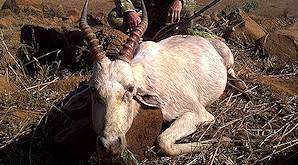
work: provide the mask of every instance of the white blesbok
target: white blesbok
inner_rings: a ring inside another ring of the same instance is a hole
[[[87,23],[87,10],[88,0],[86,0],[81,19],[80,26],[85,35],[90,47],[94,62],[93,74],[90,80],[90,90],[83,91],[70,100],[68,105],[78,101],[79,97],[83,97],[86,93],[91,91],[93,127],[98,134],[98,142],[109,152],[113,154],[119,154],[126,146],[125,135],[129,129],[135,117],[140,112],[140,107],[156,108],[161,109],[164,121],[174,122],[168,128],[159,135],[158,142],[161,149],[168,155],[175,155],[199,151],[211,145],[206,143],[196,142],[176,144],[176,141],[195,132],[200,124],[214,121],[214,116],[204,108],[219,98],[226,87],[228,74],[235,76],[232,66],[234,62],[233,56],[229,48],[221,40],[204,38],[196,36],[173,36],[156,43],[148,41],[137,44],[147,27],[147,13],[143,2],[143,12],[142,21],[133,31],[123,48],[120,58],[112,61],[107,57],[95,35]]]

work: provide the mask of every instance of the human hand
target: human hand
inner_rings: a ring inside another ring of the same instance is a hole
[[[170,6],[168,13],[168,15],[171,19],[171,23],[175,22],[179,22],[180,20],[180,16],[182,8],[182,4],[181,0],[173,0],[172,4]]]
[[[131,29],[132,27],[132,29],[135,28],[141,21],[141,19],[139,15],[136,11],[129,11],[127,14],[128,23]]]

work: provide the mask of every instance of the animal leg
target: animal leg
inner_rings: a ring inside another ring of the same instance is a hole
[[[171,126],[163,132],[162,133],[159,137],[159,145],[162,150],[167,154],[172,156],[186,153],[197,152],[209,147],[210,143],[193,142],[189,143],[175,144],[176,141],[191,134],[196,131],[197,128],[200,124],[208,122],[213,122],[214,118],[210,113],[206,111],[206,110],[202,105],[201,109],[202,108],[200,112],[204,112],[202,113],[192,112],[188,112],[181,116],[173,122]]]
[[[228,79],[232,84],[233,85],[241,90],[242,93],[246,93],[244,92],[247,88],[247,87],[244,81],[236,77],[236,75],[233,69],[234,68],[229,68],[228,71]]]
[[[232,84],[233,85],[237,87],[239,89],[243,91],[244,91],[248,88],[247,87],[245,83],[245,82],[238,78],[237,78],[235,73],[233,69],[234,62],[234,58],[232,53],[231,51],[225,43],[218,39],[216,39],[208,38],[207,40],[211,43],[216,50],[223,59],[224,65],[226,66],[228,73],[228,77]]]

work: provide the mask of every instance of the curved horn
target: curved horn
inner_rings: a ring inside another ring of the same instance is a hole
[[[141,0],[142,4],[142,12],[143,10],[142,16],[142,20],[140,24],[132,31],[130,36],[127,40],[127,42],[123,45],[123,49],[120,58],[125,61],[129,63],[130,63],[133,58],[134,53],[137,45],[138,44],[140,39],[146,30],[148,25],[148,18],[146,8],[143,0]]]
[[[80,23],[79,21],[80,29],[83,31],[84,35],[85,36],[89,46],[90,46],[91,50],[91,54],[94,59],[100,63],[105,56],[106,58],[105,53],[102,49],[102,47],[99,43],[99,40],[97,39],[95,34],[90,27],[87,22],[87,14],[88,0],[86,0],[84,6],[84,7],[81,14]]]

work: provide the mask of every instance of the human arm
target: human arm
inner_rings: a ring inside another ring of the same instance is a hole
[[[128,22],[128,23],[130,27],[131,28],[135,28],[141,21],[141,19],[139,15],[136,11],[129,11],[124,15],[126,15]]]
[[[131,0],[115,0],[115,4],[120,8],[121,12],[128,22],[129,27],[132,28],[136,27],[141,21],[141,19],[139,15],[135,10],[135,8]]]

